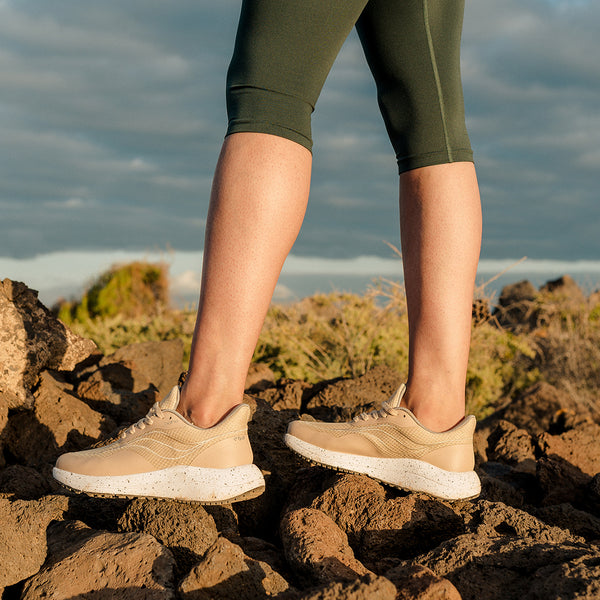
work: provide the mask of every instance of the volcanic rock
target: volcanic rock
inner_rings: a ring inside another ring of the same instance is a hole
[[[463,600],[509,600],[563,598],[595,598],[600,570],[600,548],[575,542],[551,543],[547,541],[538,542],[534,540],[500,536],[491,538],[474,534],[466,534],[445,542],[430,552],[415,559],[415,563],[422,564],[433,570],[436,575],[449,579],[459,591]],[[544,579],[553,580],[554,586],[550,592],[544,583]]]
[[[313,590],[308,591],[299,596],[290,596],[290,600],[370,600],[374,599],[381,600],[395,600],[397,592],[396,588],[392,582],[386,578],[372,574],[368,574],[353,582],[335,582]]]
[[[542,434],[537,441],[540,450],[546,457],[560,457],[579,469],[586,474],[592,476],[600,472],[600,454],[598,450],[600,446],[600,425],[593,423],[587,423],[575,429],[570,430],[559,435]]]
[[[51,492],[51,487],[47,479],[34,468],[21,465],[11,465],[0,472],[0,493],[11,495],[16,499],[29,500],[38,499]]]
[[[382,403],[390,398],[402,382],[404,378],[398,372],[384,365],[380,365],[373,368],[358,378],[350,379],[333,380],[307,402],[302,408],[319,420],[338,421],[346,421],[360,413],[380,407]]]
[[[123,423],[135,421],[143,417],[154,403],[166,396],[175,384],[182,369],[183,351],[183,342],[179,339],[166,341],[134,343],[123,347],[114,353],[101,359],[98,364],[86,368],[77,373],[77,394],[96,410],[109,415],[119,423]]]
[[[459,592],[449,580],[436,576],[434,572],[422,565],[417,565],[404,564],[396,567],[385,573],[385,577],[391,581],[396,587],[398,592],[395,600],[462,600]]]
[[[138,533],[113,533],[92,530],[78,522],[66,522],[53,527],[49,532],[49,557],[41,571],[26,582],[22,596],[22,600],[37,600],[41,598],[52,598],[58,600],[71,600],[75,598],[84,598],[94,600],[110,597],[128,600],[172,600],[176,597],[172,585],[174,561],[170,552],[149,535]]]
[[[538,291],[527,279],[519,282],[505,286],[502,290],[498,302],[499,306],[494,313],[495,317],[502,326],[515,330],[525,330],[530,328],[536,324],[535,305],[535,301],[538,295]]]
[[[353,581],[358,577],[369,572],[359,561],[354,558],[354,554],[348,543],[348,539],[345,533],[337,526],[333,520],[321,511],[314,509],[304,508],[287,513],[281,521],[281,536],[286,558],[291,567],[310,583],[326,583],[332,581]]]
[[[24,283],[4,279],[0,284],[0,364],[4,366],[0,372],[0,396],[9,408],[27,408],[33,405],[33,397],[31,391],[38,375],[43,369],[70,370],[90,355],[96,347],[93,341],[76,336],[38,300],[37,291],[29,289]]]
[[[37,573],[46,559],[47,547],[46,529],[51,521],[61,517],[64,513],[68,506],[67,498],[59,496],[47,497],[39,501],[11,500],[4,498],[0,498],[0,563],[0,589],[21,581]]]
[[[238,598],[246,600],[260,600],[276,595],[289,589],[289,584],[266,563],[252,559],[245,554],[240,547],[224,538],[219,538],[207,552],[204,557],[179,584],[179,592],[183,600],[228,600],[232,598]]]
[[[275,377],[273,371],[264,363],[251,362],[246,378],[245,385],[245,389],[250,393],[255,393],[274,386],[275,384]]]
[[[80,450],[87,447],[101,436],[113,430],[115,425],[111,419],[96,412],[74,395],[69,384],[61,380],[59,376],[45,370],[40,375],[38,387],[35,392],[33,411],[20,411],[11,416],[6,430],[5,447],[16,461],[26,465],[39,467],[44,464],[53,463],[60,453],[69,451]]]
[[[254,395],[264,400],[273,408],[277,410],[289,410],[300,411],[308,401],[323,385],[320,386],[315,389],[315,385],[300,380],[286,379],[279,379],[275,385],[256,392],[252,390]]]
[[[492,502],[485,500],[478,500],[471,502],[466,502],[461,505],[457,503],[456,508],[463,516],[467,530],[480,536],[486,536],[492,538],[499,535],[535,540],[536,542],[559,543],[567,541],[582,541],[584,540],[559,527],[554,527],[546,524],[528,512],[497,502]]]
[[[567,531],[573,536],[580,536],[589,541],[593,541],[600,542],[600,518],[594,516],[588,512],[574,508],[571,504],[565,503],[564,504],[541,507],[535,510],[535,514],[538,518],[547,523]]]
[[[264,400],[246,395],[244,401],[249,404],[253,412],[253,418],[247,427],[254,457],[254,461],[263,473],[266,483],[265,492],[257,498],[234,504],[234,509],[238,516],[240,533],[245,536],[254,536],[269,540],[275,539],[278,534],[279,524],[274,515],[279,515],[287,498],[289,490],[298,469],[304,464],[283,442],[288,422],[297,415],[273,410]]]
[[[119,520],[118,527],[120,531],[131,532],[143,532],[151,535],[172,552],[177,562],[178,567],[186,572],[201,558],[217,539],[217,531],[213,518],[199,505],[166,500],[162,500],[147,498],[137,498],[130,503]]]
[[[318,509],[329,515],[348,536],[349,542],[359,558],[369,566],[387,555],[405,558],[432,548],[442,541],[462,533],[464,529],[463,521],[449,505],[434,499],[413,494],[387,499],[386,492],[383,487],[366,476],[358,475],[339,475],[335,484],[320,495],[312,502],[311,507]]]
[[[513,466],[519,466],[521,470],[535,473],[535,454],[533,441],[531,436],[526,430],[518,428],[510,422],[504,420],[500,420],[488,438],[488,443],[487,456],[488,460],[504,462]]]
[[[590,420],[588,411],[565,393],[548,383],[544,382],[539,382],[530,387],[511,401],[509,405],[490,417],[489,420],[502,418],[513,423],[516,427],[527,430],[531,435],[538,435],[544,432],[552,432],[557,429],[556,424],[563,419],[563,415],[568,414],[572,415],[571,426],[573,427]]]
[[[542,493],[541,505],[550,505],[566,503],[571,503],[577,506],[585,505],[588,486],[593,478],[569,462],[558,456],[540,458],[537,462],[536,476]]]

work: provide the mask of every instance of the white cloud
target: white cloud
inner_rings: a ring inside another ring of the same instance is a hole
[[[199,292],[201,283],[201,277],[199,271],[187,270],[183,272],[171,277],[171,287],[172,293],[176,296]]]

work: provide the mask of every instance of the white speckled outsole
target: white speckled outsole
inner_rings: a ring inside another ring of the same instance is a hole
[[[182,466],[176,466],[151,472],[120,476],[93,476],[77,474],[57,468],[53,468],[53,477],[64,486],[72,490],[94,496],[111,497],[150,497],[208,504],[224,504],[256,497],[264,491],[265,483],[260,469],[254,463],[226,469],[217,469]]]
[[[423,492],[442,499],[451,500],[467,499],[477,497],[481,490],[480,480],[475,471],[463,472],[452,472],[441,469],[423,461],[411,459],[377,458],[330,451],[306,442],[289,434],[285,434],[285,443],[291,449],[314,464],[346,472],[365,474],[383,483],[410,491]]]

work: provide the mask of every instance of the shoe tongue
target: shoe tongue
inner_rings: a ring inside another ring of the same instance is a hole
[[[165,410],[175,410],[179,404],[180,394],[178,386],[174,386],[170,392],[160,403],[161,408]]]
[[[397,390],[387,402],[387,405],[391,408],[399,408],[402,399],[406,391],[406,388],[405,384],[401,384]]]

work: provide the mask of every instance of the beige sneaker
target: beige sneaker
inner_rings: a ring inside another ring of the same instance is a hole
[[[59,458],[53,471],[53,477],[66,487],[92,495],[109,496],[144,496],[166,498],[210,504],[227,503],[255,497],[264,492],[264,479],[260,470],[252,462],[253,457],[247,433],[247,424],[250,418],[250,407],[245,404],[238,405],[221,422],[210,428],[205,429],[194,426],[176,411],[179,400],[179,387],[177,386],[160,402],[156,403],[145,417],[119,434],[118,438],[102,446],[79,452],[67,453]]]
[[[476,497],[480,492],[480,481],[474,470],[473,436],[476,422],[474,416],[467,416],[451,430],[442,433],[434,432],[423,426],[409,410],[399,405],[407,387],[403,384],[390,399],[382,404],[382,409],[359,415],[348,423],[326,423],[310,421],[294,421],[289,425],[285,440],[287,446],[313,463],[343,471],[366,474],[384,483],[407,490],[423,492],[445,499],[462,499]]]

